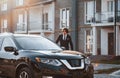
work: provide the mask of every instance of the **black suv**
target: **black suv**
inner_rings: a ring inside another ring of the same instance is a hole
[[[0,76],[4,77],[13,78],[43,78],[43,76],[51,76],[54,78],[93,78],[93,67],[90,62],[89,58],[87,57],[83,54],[79,52],[73,51],[62,50],[61,48],[51,41],[41,36],[27,35],[13,34],[8,33],[4,34],[1,34],[0,37]]]

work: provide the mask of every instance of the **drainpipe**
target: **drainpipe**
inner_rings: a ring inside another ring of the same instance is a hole
[[[78,13],[77,15],[78,11],[78,7],[77,2],[79,0],[72,0],[72,20],[71,33],[73,43],[74,49],[74,50],[78,51],[79,50],[78,47],[78,42],[79,44],[78,39]]]
[[[96,17],[96,0],[94,0],[94,18],[93,22],[95,23]]]
[[[117,39],[116,41],[117,37],[116,31],[117,23],[117,16],[118,4],[117,6],[118,2],[117,1],[119,0],[114,0],[114,6],[115,4],[114,13],[114,55],[117,55],[117,44],[116,46]]]
[[[26,30],[26,34],[29,34],[29,10],[30,9],[26,8],[27,16],[27,25]]]

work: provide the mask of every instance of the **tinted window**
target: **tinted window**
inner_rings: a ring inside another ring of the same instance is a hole
[[[17,42],[22,48],[22,49],[27,50],[61,50],[61,48],[51,41],[45,38],[41,37],[15,37],[15,39]]]
[[[3,38],[0,38],[0,50],[2,45],[3,41]]]
[[[15,45],[12,39],[10,38],[5,38],[3,42],[1,50],[4,51],[5,51],[4,48],[4,47],[9,46],[15,47]]]

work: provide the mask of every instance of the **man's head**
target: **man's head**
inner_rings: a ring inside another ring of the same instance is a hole
[[[68,29],[66,28],[63,29],[63,34],[67,34],[68,33]]]

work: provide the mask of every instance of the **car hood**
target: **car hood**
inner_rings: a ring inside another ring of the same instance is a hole
[[[30,54],[28,55],[34,56],[46,58],[50,58],[59,59],[57,58],[62,59],[80,59],[85,57],[86,56],[82,53],[77,51],[66,50],[62,51],[63,50],[59,51],[56,50],[55,52],[54,50],[48,51],[47,50],[45,51],[40,51],[31,50],[27,51],[23,51]]]

